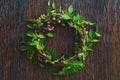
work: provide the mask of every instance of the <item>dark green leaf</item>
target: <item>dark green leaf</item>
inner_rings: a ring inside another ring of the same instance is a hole
[[[28,23],[27,28],[32,29],[33,29],[33,26],[29,24]]]
[[[65,63],[65,66],[62,70],[57,73],[54,74],[56,75],[66,75],[77,72],[78,70],[84,67],[84,63],[81,61],[75,60],[71,60],[73,61],[69,61],[66,65]]]
[[[33,57],[35,52],[34,53],[34,49],[33,51],[32,49],[28,51],[27,53],[27,57],[30,61]]]
[[[20,50],[22,51],[26,51],[28,48],[25,46],[20,46]]]
[[[94,37],[95,33],[91,28],[89,32],[89,37],[92,38]]]
[[[45,48],[45,52],[44,50],[45,54],[46,54],[53,57],[51,58],[54,60],[55,60],[57,55],[56,56],[56,52],[51,48]]]
[[[68,12],[71,13],[72,13],[74,9],[72,5],[70,5],[68,9]]]

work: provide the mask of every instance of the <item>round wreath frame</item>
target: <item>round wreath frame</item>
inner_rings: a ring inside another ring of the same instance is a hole
[[[46,14],[42,14],[39,18],[31,19],[28,20],[28,26],[27,24],[28,32],[24,35],[22,32],[22,37],[21,44],[22,44],[20,47],[21,51],[26,51],[27,53],[27,57],[29,60],[34,59],[36,59],[40,65],[40,66],[49,70],[49,72],[50,72],[55,75],[67,75],[78,71],[78,70],[83,68],[85,64],[85,59],[90,50],[91,52],[93,43],[99,42],[100,41],[96,38],[101,36],[100,35],[98,32],[98,28],[96,26],[96,30],[90,27],[91,26],[95,27],[94,26],[95,24],[89,21],[84,20],[80,14],[79,13],[75,14],[73,13],[73,9],[74,10],[72,5],[70,5],[67,11],[61,9],[61,6],[58,10],[56,7],[56,5],[53,1],[53,3],[48,2],[48,8],[46,12]],[[75,35],[74,52],[75,52],[74,56],[68,58],[63,55],[61,57],[57,57],[55,51],[51,48],[46,48],[44,44],[44,41],[46,37],[52,38],[55,34],[54,33],[55,26],[56,24],[61,26],[64,27],[65,25],[69,25],[69,27],[73,28],[75,32],[74,37]],[[27,38],[25,37],[27,34]],[[91,28],[86,28],[89,27]]]

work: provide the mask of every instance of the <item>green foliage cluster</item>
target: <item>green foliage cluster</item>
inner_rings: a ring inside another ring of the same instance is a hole
[[[92,29],[91,26],[92,26],[96,25],[95,24],[89,21],[83,19],[83,17],[78,13],[73,13],[74,9],[72,5],[69,6],[68,10],[62,10],[62,8],[57,9],[55,3],[48,2],[48,8],[46,12],[46,14],[43,14],[39,17],[35,19],[29,19],[28,22],[27,29],[28,27],[28,32],[26,33],[22,33],[22,38],[21,45],[20,47],[21,51],[26,51],[28,60],[31,60],[37,56],[38,61],[40,62],[40,66],[44,68],[48,67],[48,66],[52,68],[49,69],[53,69],[50,71],[55,75],[67,75],[78,71],[78,70],[83,68],[85,64],[85,59],[89,51],[92,51],[92,44],[100,41],[96,38],[100,37],[100,35],[98,32],[98,27],[96,27],[96,30]],[[56,26],[56,24],[58,25],[65,26],[66,24],[68,25],[75,30],[75,40],[74,45],[75,55],[72,57],[68,58],[64,56],[58,57],[55,51],[51,48],[47,48],[44,44],[45,39],[54,37],[54,30]],[[59,71],[52,67],[59,67],[60,67]],[[88,30],[86,26],[90,26],[91,27]],[[80,41],[79,39],[80,36]]]

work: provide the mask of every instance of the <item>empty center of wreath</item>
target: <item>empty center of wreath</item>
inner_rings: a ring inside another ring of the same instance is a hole
[[[58,24],[56,25],[55,26],[54,34],[55,34],[53,38],[46,38],[45,43],[46,47],[48,47],[53,48],[56,52],[58,57],[59,56],[60,56],[64,54],[66,57],[69,57],[74,55],[74,29],[69,27],[68,25],[62,26]]]

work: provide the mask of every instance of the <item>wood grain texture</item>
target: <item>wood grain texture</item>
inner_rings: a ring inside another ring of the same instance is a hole
[[[94,48],[93,53],[90,53],[89,56],[86,61],[86,67],[78,72],[72,75],[66,76],[53,76],[47,73],[47,71],[42,70],[38,65],[32,62],[28,62],[25,58],[26,55],[19,50],[20,35],[21,31],[22,31],[26,30],[25,26],[28,19],[37,17],[41,14],[45,12],[46,7],[47,3],[48,0],[0,0],[0,80],[120,80],[120,28],[120,0],[52,0],[57,3],[57,7],[61,5],[63,9],[67,9],[67,8],[71,3],[75,8],[75,12],[79,12],[86,19],[94,22],[99,26],[99,30],[102,35],[100,38],[101,42],[97,44],[94,45],[93,50]],[[72,54],[72,49],[73,47],[71,43],[75,40],[71,37],[72,31],[69,29],[62,30],[62,28],[57,28],[56,37],[52,40],[49,42],[47,41],[48,45],[50,45],[54,47],[57,51],[62,53],[64,51],[69,53]],[[58,42],[61,41],[61,43]]]

